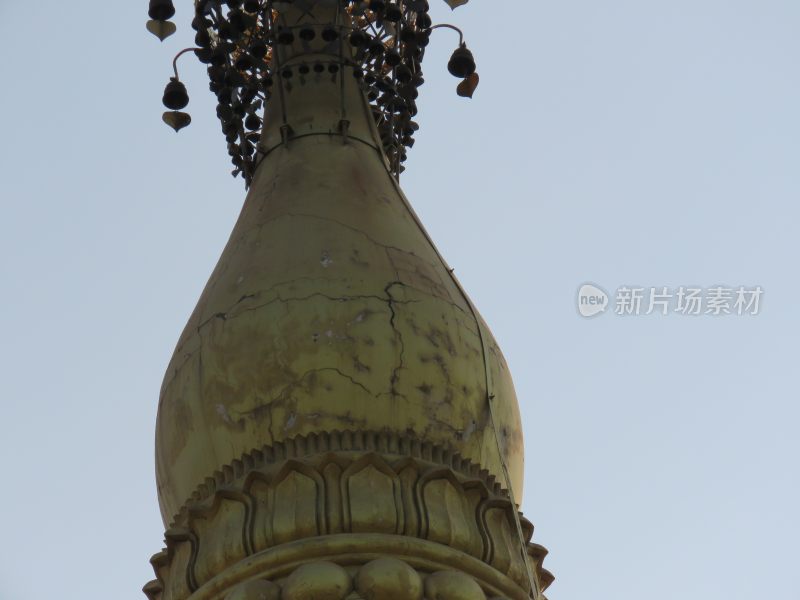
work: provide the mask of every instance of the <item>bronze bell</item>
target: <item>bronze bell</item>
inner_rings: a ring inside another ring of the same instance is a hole
[[[245,53],[241,53],[235,62],[235,68],[241,71],[247,70],[253,67],[254,63],[252,57]]]
[[[216,113],[218,117],[223,123],[223,125],[227,123],[231,123],[233,121],[234,115],[232,108],[227,104],[219,103],[216,108]],[[227,133],[231,131],[235,131],[235,128],[230,128],[224,133]]]
[[[381,40],[377,38],[373,38],[369,43],[368,47],[368,51],[370,55],[374,56],[378,56],[382,54],[385,50],[384,44]]]
[[[394,67],[400,64],[402,61],[401,55],[399,53],[396,49],[392,48],[392,49],[386,52],[384,60],[390,66]]]
[[[252,42],[250,48],[251,54],[259,58],[263,58],[266,54],[268,50],[268,45],[266,39],[260,38]]]
[[[369,37],[366,33],[359,29],[356,29],[350,34],[349,39],[351,45],[357,48],[365,45],[369,42]]]
[[[463,44],[454,51],[447,65],[448,70],[453,76],[464,79],[476,71],[476,65],[471,51],[467,49],[466,45]]]
[[[175,9],[172,0],[150,0],[148,13],[151,19],[162,21],[170,19],[175,13]]]
[[[223,83],[226,69],[220,66],[215,66],[213,65],[208,67],[207,72],[209,78],[212,82],[219,83]]]
[[[386,6],[385,11],[385,19],[392,22],[399,22],[402,18],[402,11],[399,5],[395,3],[391,3]]]
[[[299,36],[302,40],[307,41],[312,41],[315,37],[315,30],[311,27],[302,27],[299,32]]]
[[[261,120],[258,116],[254,114],[250,114],[245,120],[244,124],[247,129],[252,131],[253,130],[258,130],[261,126]]]
[[[404,84],[408,83],[412,80],[413,74],[411,70],[407,65],[403,64],[399,64],[395,69],[395,77],[399,83]]]
[[[211,64],[214,62],[215,52],[210,48],[201,48],[194,49],[194,53],[197,57],[199,61],[205,64]]]
[[[412,45],[416,45],[416,32],[413,28],[409,27],[403,27],[400,32],[400,39],[407,47]]]
[[[163,105],[172,110],[179,110],[187,106],[189,102],[189,97],[185,85],[176,78],[172,77],[166,87],[162,99]]]

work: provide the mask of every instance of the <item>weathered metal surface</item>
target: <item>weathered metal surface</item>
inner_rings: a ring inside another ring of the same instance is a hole
[[[502,470],[489,418],[483,350],[473,311],[447,268],[426,236],[389,171],[368,107],[354,79],[325,76],[298,81],[282,102],[273,102],[266,116],[262,147],[268,155],[258,168],[238,222],[178,344],[162,387],[157,430],[157,473],[162,516],[167,524],[194,490],[216,470],[257,447],[311,432],[353,429],[411,432],[423,439],[453,448],[502,479]],[[508,369],[499,349],[482,323],[495,399],[496,423],[516,492],[521,494],[523,448],[517,403]],[[342,121],[347,121],[347,136],[341,135]]]

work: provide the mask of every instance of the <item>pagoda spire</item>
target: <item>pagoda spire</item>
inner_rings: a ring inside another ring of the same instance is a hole
[[[523,487],[523,439],[518,407],[509,369],[490,331],[426,233],[399,186],[398,176],[416,126],[414,97],[421,82],[421,59],[433,28],[425,1],[196,1],[197,56],[206,63],[236,175],[245,177],[249,190],[237,224],[176,347],[161,390],[156,431],[156,468],[160,508],[166,529],[165,548],[151,559],[157,577],[143,588],[150,600],[364,599],[467,600],[540,598],[553,577],[541,566],[546,550],[530,541],[534,528],[517,510]],[[186,123],[188,93],[177,68],[165,92],[165,122]],[[448,68],[474,91],[475,61],[461,39]],[[170,2],[151,0],[149,30],[169,32]]]

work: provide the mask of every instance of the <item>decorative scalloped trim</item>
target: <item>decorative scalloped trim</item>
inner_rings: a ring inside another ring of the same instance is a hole
[[[498,496],[494,502],[505,501],[501,506],[510,513],[509,518],[513,518],[513,509],[507,492],[492,474],[478,465],[445,447],[421,440],[412,435],[403,435],[392,432],[334,431],[297,436],[250,452],[218,470],[195,490],[179,511],[165,535],[166,548],[151,559],[156,572],[171,561],[175,542],[190,541],[192,550],[189,562],[192,566],[197,556],[197,541],[191,532],[176,524],[188,522],[195,513],[214,512],[219,498],[237,494],[236,489],[244,485],[266,467],[277,467],[282,463],[307,466],[299,460],[322,455],[322,462],[315,467],[319,470],[332,463],[343,464],[344,457],[337,457],[337,452],[364,452],[387,460],[391,456],[398,457],[388,462],[398,474],[408,465],[421,461],[441,468],[429,473],[427,477],[439,476],[448,471],[457,473],[467,478],[461,485],[485,487],[487,493]],[[548,550],[530,541],[533,534],[533,525],[518,512],[525,539],[527,555],[532,559],[535,573],[543,591],[555,580],[551,573],[541,566]],[[143,590],[150,599],[158,599],[163,588],[159,578],[147,584]],[[190,590],[196,590],[198,586],[191,566],[187,575],[187,583]],[[485,547],[489,549],[491,535],[479,526]],[[245,543],[246,554],[251,554],[254,549]],[[491,556],[484,556],[482,560],[491,564]]]
[[[440,464],[468,477],[481,479],[494,494],[508,497],[508,492],[488,470],[448,448],[421,440],[412,435],[404,435],[388,431],[381,432],[369,431],[335,430],[298,436],[253,450],[216,471],[195,489],[172,520],[171,526],[180,521],[185,515],[188,506],[209,498],[219,489],[236,481],[251,471],[287,460],[340,451],[369,452],[403,456]]]

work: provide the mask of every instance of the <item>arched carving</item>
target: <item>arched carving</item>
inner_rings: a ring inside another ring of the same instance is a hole
[[[401,533],[403,526],[403,510],[399,479],[393,469],[377,454],[370,453],[357,460],[344,471],[341,478],[344,524],[345,531],[354,532]]]
[[[272,523],[272,531],[275,543],[279,544],[301,538],[322,535],[324,531],[324,501],[322,492],[324,483],[318,472],[313,468],[297,461],[289,460],[275,478],[271,489]]]
[[[219,490],[210,501],[190,507],[188,525],[197,540],[197,549],[194,557],[192,570],[197,584],[201,585],[215,574],[227,566],[251,554],[253,550],[249,534],[251,530],[252,504],[251,499],[244,493],[234,490]]]
[[[417,489],[423,523],[421,537],[445,544],[476,556],[483,555],[483,540],[475,518],[477,506],[466,494],[461,483],[451,469],[439,469],[428,472],[420,478]]]

